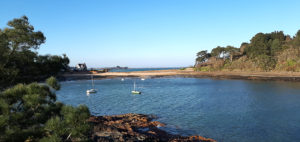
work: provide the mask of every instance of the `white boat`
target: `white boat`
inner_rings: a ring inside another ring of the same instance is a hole
[[[124,78],[122,78],[121,81],[124,81]]]
[[[89,95],[91,93],[96,93],[98,91],[95,89],[90,89],[86,91]]]
[[[146,79],[142,78],[140,79],[143,81]]]
[[[88,94],[92,93],[96,93],[97,91],[94,86],[94,82],[93,75],[91,76],[92,84],[92,89],[89,89],[85,92]]]
[[[136,91],[136,85],[134,81],[134,90],[130,93],[135,94],[141,94],[141,92],[140,91]]]

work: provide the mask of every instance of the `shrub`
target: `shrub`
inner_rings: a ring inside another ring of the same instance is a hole
[[[56,95],[51,91],[49,86],[43,85],[36,83],[32,83],[27,85],[19,84],[0,93],[0,141],[67,141],[86,141],[90,127],[87,121],[90,115],[88,108],[86,106],[72,107],[63,105],[62,103],[56,102]],[[55,78],[51,78],[46,81],[57,89],[59,89],[58,84]]]
[[[51,87],[56,90],[59,90],[60,89],[60,85],[56,79],[56,78],[52,76],[53,77],[48,78],[46,81],[47,84]]]

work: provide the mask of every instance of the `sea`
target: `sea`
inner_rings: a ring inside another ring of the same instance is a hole
[[[76,106],[83,104],[89,107],[91,114],[96,115],[113,115],[129,113],[136,113],[156,115],[157,120],[167,125],[159,128],[173,134],[178,134],[186,136],[191,135],[198,135],[214,139],[221,142],[294,142],[300,141],[300,82],[262,81],[235,80],[223,79],[199,78],[167,77],[161,78],[146,78],[144,81],[139,78],[125,78],[122,82],[122,78],[95,80],[95,88],[99,91],[95,94],[86,94],[86,90],[92,88],[91,80],[81,80],[61,82],[61,90],[56,92],[58,101],[62,102],[69,105]],[[134,82],[136,82],[137,90],[143,93],[139,95],[131,94]]]

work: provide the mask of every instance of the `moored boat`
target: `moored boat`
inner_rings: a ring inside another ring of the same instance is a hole
[[[93,75],[91,75],[92,85],[92,89],[89,89],[85,92],[88,94],[92,93],[96,93],[97,91],[94,86],[94,82]]]

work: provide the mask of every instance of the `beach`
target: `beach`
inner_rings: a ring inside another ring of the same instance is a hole
[[[178,69],[166,70],[141,71],[125,72],[114,72],[96,73],[92,74],[88,72],[84,73],[67,73],[62,75],[62,79],[69,80],[88,79],[92,78],[89,76],[93,75],[95,79],[109,78],[122,77],[135,77],[146,78],[165,77],[169,77],[176,76],[185,77],[206,78],[228,79],[238,79],[253,80],[257,80],[290,81],[300,81],[300,72],[255,72],[233,71],[214,71],[210,72],[206,71],[194,71],[193,68],[187,68],[183,70]]]

